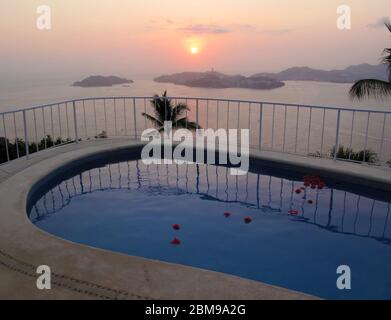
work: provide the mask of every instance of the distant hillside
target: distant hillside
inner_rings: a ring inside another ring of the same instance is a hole
[[[314,69],[307,67],[293,67],[278,73],[257,73],[251,77],[257,77],[261,76],[270,77],[280,81],[287,81],[291,80],[302,81],[316,81],[325,82],[348,83],[352,83],[358,80],[368,78],[384,80],[388,80],[388,73],[387,68],[384,64],[379,65],[362,64],[358,65],[352,66],[342,70],[332,70],[328,71],[324,70]]]
[[[133,83],[133,81],[131,80],[126,79],[114,76],[91,76],[86,78],[81,81],[74,82],[72,86],[83,87],[110,87],[114,85],[125,84]]]
[[[264,76],[259,76],[247,77],[240,75],[228,75],[213,71],[209,71],[207,72],[185,72],[161,76],[154,79],[155,82],[171,83],[179,85],[183,85],[191,87],[210,88],[218,89],[227,88],[238,88],[261,89],[272,89],[281,87],[285,85],[284,83],[276,79]]]

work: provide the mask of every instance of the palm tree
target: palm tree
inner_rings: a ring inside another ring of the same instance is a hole
[[[190,130],[201,128],[196,122],[189,121],[188,117],[183,114],[190,110],[186,103],[179,103],[174,106],[171,100],[167,98],[167,91],[165,91],[162,96],[156,95],[154,97],[150,102],[154,110],[154,115],[151,115],[144,112],[142,114],[143,116],[153,123],[156,128],[160,131],[164,130],[164,121],[170,121],[173,123],[173,127],[178,128],[186,128]]]
[[[350,97],[353,99],[357,98],[359,100],[366,98],[373,97],[377,99],[380,99],[384,97],[391,96],[391,48],[386,48],[383,53],[384,55],[382,61],[388,68],[389,73],[389,77],[388,81],[384,81],[375,79],[366,79],[358,81],[354,84],[350,90]],[[391,33],[391,23],[389,22],[384,23]]]

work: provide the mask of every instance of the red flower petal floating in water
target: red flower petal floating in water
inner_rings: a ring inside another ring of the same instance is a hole
[[[170,243],[175,246],[182,244],[181,243],[181,241],[179,239],[175,238],[170,242]]]
[[[231,213],[229,212],[225,212],[224,215],[227,219],[228,218],[231,216]]]
[[[252,222],[252,218],[250,217],[246,217],[245,216],[244,221],[246,224],[250,224]]]
[[[298,215],[299,213],[300,212],[296,209],[291,209],[293,210],[290,210],[287,212],[291,215]]]
[[[171,227],[175,230],[180,230],[180,225],[179,224],[175,224]]]
[[[325,182],[320,179],[320,177],[314,176],[306,176],[302,179],[304,180],[304,184],[306,187],[310,187],[310,185],[312,189],[317,189],[315,188],[322,189],[325,187]]]

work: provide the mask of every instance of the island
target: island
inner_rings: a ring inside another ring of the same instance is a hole
[[[114,76],[102,76],[99,75],[95,76],[90,76],[80,81],[77,81],[72,84],[72,86],[81,87],[110,87],[114,85],[127,84],[133,83],[133,81],[131,80],[126,79]]]
[[[253,77],[263,76],[273,78],[282,81],[313,81],[322,82],[345,83],[353,83],[361,79],[380,79],[378,80],[388,81],[388,73],[387,66],[384,64],[375,65],[365,64],[360,64],[347,67],[348,68],[337,70],[327,70],[315,69],[307,67],[293,67],[277,73],[269,73],[263,72],[253,75]]]
[[[172,83],[178,85],[182,85],[190,87],[209,88],[216,89],[233,88],[264,89],[273,89],[285,86],[284,82],[265,76],[257,76],[247,77],[240,75],[228,75],[214,71],[208,71],[206,72],[185,72],[160,76],[154,79],[155,82],[168,83]]]

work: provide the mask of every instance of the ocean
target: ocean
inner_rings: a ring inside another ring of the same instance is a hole
[[[350,100],[348,94],[351,84],[342,84],[317,82],[287,81],[285,87],[272,90],[257,90],[236,88],[232,89],[215,89],[193,88],[163,83],[157,83],[151,80],[136,80],[130,87],[118,86],[103,88],[87,88],[71,87],[72,82],[80,79],[28,80],[12,79],[13,80],[0,79],[0,112],[18,109],[31,106],[56,102],[75,98],[113,96],[151,96],[155,94],[162,94],[166,89],[169,96],[222,98],[261,101],[328,106],[351,108],[366,108],[391,111],[391,100],[386,101],[367,100],[360,102]]]
[[[168,96],[231,99],[301,105],[315,105],[351,109],[391,111],[391,101],[366,100],[362,101],[351,101],[348,94],[351,84],[292,81],[287,81],[285,87],[272,90],[232,89],[213,89],[193,88],[163,83],[157,83],[151,80],[137,80],[129,86],[119,86],[95,88],[83,88],[70,86],[72,82],[79,79],[22,80],[16,79],[5,81],[0,81],[0,112],[15,110],[27,107],[81,98],[96,97],[149,97],[167,91]],[[286,112],[284,107],[279,106],[274,109],[273,104],[265,104],[263,110],[262,135],[262,148],[304,154],[329,154],[336,141],[337,114],[336,110],[328,110],[324,114],[322,109],[313,109],[289,107]],[[391,114],[386,117],[381,114],[372,114],[368,117],[367,112],[344,112],[340,115],[340,144],[358,151],[367,148],[377,153],[383,162],[391,159]],[[78,106],[79,133],[85,135],[80,138],[86,139],[93,137],[103,130],[110,136],[128,136],[134,133],[129,124],[134,126],[132,101],[115,101],[109,98],[105,110],[102,100],[96,102],[97,113],[94,117],[92,101],[87,101],[83,115],[83,106]],[[200,101],[199,110],[199,123],[204,128],[250,128],[250,146],[259,147],[259,125],[260,111],[259,104],[238,103],[221,103]],[[46,109],[45,114],[28,112],[27,117],[29,141],[38,141],[48,134],[54,137],[66,137],[73,138],[72,120],[68,125],[70,106],[61,105],[60,108]],[[23,120],[20,113],[14,120],[11,114],[6,116],[4,124],[0,124],[0,136],[4,136],[6,131],[9,138],[24,137]],[[141,114],[145,107],[147,112],[154,112],[147,101],[138,100],[136,113],[137,135],[141,134],[142,130],[151,126]],[[195,120],[195,101],[190,99],[188,103],[190,108],[189,119]],[[52,126],[49,121],[50,117],[54,118]],[[61,122],[56,120],[61,113]],[[385,138],[381,144],[381,136]],[[42,125],[46,116],[45,126]]]

